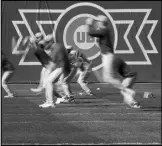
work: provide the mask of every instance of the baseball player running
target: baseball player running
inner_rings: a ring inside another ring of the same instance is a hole
[[[131,72],[130,69],[126,63],[121,59],[114,54],[113,46],[111,40],[110,31],[107,17],[102,15],[98,15],[96,20],[89,18],[86,21],[88,32],[88,34],[92,37],[97,37],[98,39],[98,43],[101,50],[102,59],[103,67],[103,80],[106,82],[110,83],[115,87],[119,89],[124,98],[124,102],[133,108],[140,108],[140,106],[138,102],[134,99],[135,95],[136,92],[132,89],[133,84],[135,83],[136,77],[137,74],[135,72]]]

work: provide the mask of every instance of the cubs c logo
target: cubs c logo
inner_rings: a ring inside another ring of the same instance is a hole
[[[88,35],[86,27],[85,20],[90,17],[94,19],[95,19],[97,15],[104,15],[108,17],[109,19],[109,26],[112,31],[111,35],[112,41],[114,44],[114,48],[116,48],[117,42],[117,38],[115,35],[117,30],[115,25],[113,25],[113,20],[111,16],[101,7],[95,4],[89,3],[78,3],[69,7],[58,17],[56,26],[55,27],[55,32],[54,32],[56,39],[56,41],[64,43],[65,47],[69,45],[73,46],[74,49],[78,49],[86,55],[88,59],[92,61],[92,70],[94,71],[100,69],[102,66],[102,64],[99,47],[97,43],[97,38],[93,38]]]

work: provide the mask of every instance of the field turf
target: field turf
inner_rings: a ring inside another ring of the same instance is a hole
[[[75,102],[57,105],[56,108],[51,108],[41,109],[38,105],[43,103],[45,99],[44,94],[37,95],[31,92],[30,88],[38,86],[35,84],[9,84],[10,87],[17,96],[11,99],[4,98],[4,91],[2,91],[1,103],[2,107],[1,110],[2,134],[1,138],[2,144],[32,144],[30,145],[38,144],[42,144],[63,145],[67,144],[88,145],[94,144],[109,145],[126,144],[124,145],[138,144],[153,145],[151,144],[160,145],[161,143],[161,84],[136,84],[134,88],[137,92],[136,99],[142,105],[141,109],[132,109],[123,103],[123,99],[118,90],[107,84],[89,84],[89,86],[95,94],[95,96],[78,95],[81,89],[78,84],[71,84],[75,97]],[[150,99],[144,99],[142,95],[144,91],[152,92],[156,98]],[[95,89],[100,88],[100,91]]]

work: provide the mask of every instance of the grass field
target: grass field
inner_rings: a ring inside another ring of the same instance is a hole
[[[89,86],[95,94],[95,96],[81,96],[77,93],[81,90],[78,84],[72,84],[72,90],[75,95],[75,103],[61,104],[54,108],[41,109],[37,106],[45,101],[44,94],[36,95],[30,91],[30,87],[37,87],[33,84],[24,84],[18,85],[10,85],[10,87],[17,96],[12,99],[4,99],[4,94],[2,91],[2,144],[51,144],[55,145],[72,144],[89,145],[93,144],[110,145],[124,144],[128,145],[135,144],[143,145],[141,144],[150,145],[154,144],[161,145],[161,84],[136,84],[134,87],[138,93],[135,100],[139,101],[142,107],[141,109],[132,109],[123,103],[122,97],[119,93],[119,91],[106,84],[89,84]],[[150,99],[146,99],[142,98],[142,93],[145,91],[153,92],[156,98]],[[100,90],[96,90],[99,86]]]

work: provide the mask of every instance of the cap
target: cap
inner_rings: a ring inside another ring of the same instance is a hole
[[[68,50],[72,50],[73,49],[72,46],[67,46],[66,49]]]
[[[105,22],[107,23],[108,22],[108,18],[106,16],[102,15],[98,15],[97,18],[98,21]]]

